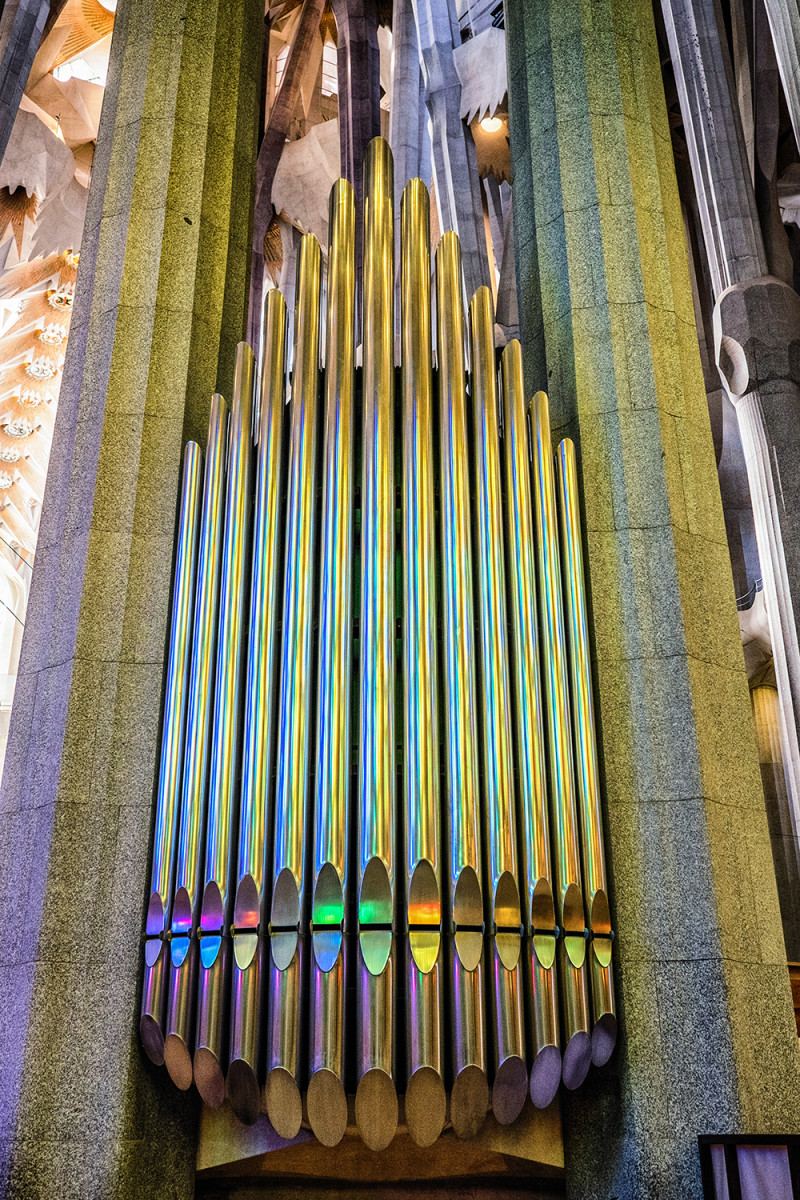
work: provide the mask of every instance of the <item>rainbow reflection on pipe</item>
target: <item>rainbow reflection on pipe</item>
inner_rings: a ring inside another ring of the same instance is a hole
[[[230,433],[223,398],[213,399],[201,499],[198,448],[188,449],[180,512],[140,1020],[145,1051],[185,1090],[194,1080],[207,1104],[227,1098],[239,1120],[255,1124],[265,1111],[280,1138],[294,1139],[304,1121],[322,1145],[337,1145],[353,1122],[367,1146],[379,1152],[393,1139],[401,1120],[414,1143],[430,1147],[448,1125],[463,1139],[477,1135],[490,1108],[501,1125],[514,1123],[527,1096],[541,1108],[608,1058],[617,1039],[610,924],[576,458],[571,442],[559,445],[555,472],[546,395],[535,395],[529,428],[520,346],[507,344],[498,367],[491,293],[479,288],[465,315],[459,241],[445,232],[435,255],[436,321],[432,320],[429,194],[419,179],[406,185],[401,205],[400,372],[394,362],[393,163],[385,141],[372,141],[365,166],[362,312],[356,313],[355,249],[358,217],[351,185],[340,179],[330,197],[324,369],[320,374],[322,254],[311,234],[300,242],[292,363],[287,363],[285,303],[276,291],[266,297],[256,461],[251,430],[254,364],[248,347],[239,347]]]

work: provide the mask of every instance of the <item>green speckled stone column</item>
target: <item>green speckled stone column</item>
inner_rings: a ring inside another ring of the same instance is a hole
[[[4,932],[0,974],[0,1195],[15,1200],[180,1200],[194,1195],[196,1105],[144,1060],[136,1035],[142,928],[151,833],[181,451],[186,436],[204,439],[212,391],[230,392],[235,348],[245,327],[261,62],[262,0],[120,0],[90,194],[78,281],[0,800],[0,919]]]
[[[768,832],[693,312],[685,244],[650,0],[506,0],[515,234],[527,387],[548,389],[557,435],[576,438],[582,468],[608,848],[618,939],[615,950],[622,1044],[609,1064],[566,1104],[569,1195],[582,1200],[691,1200],[702,1195],[695,1136],[707,1132],[792,1133],[800,1131],[800,1066]]]

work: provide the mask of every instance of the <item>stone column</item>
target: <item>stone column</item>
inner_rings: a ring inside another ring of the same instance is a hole
[[[339,96],[340,162],[341,175],[352,183],[356,194],[357,226],[360,230],[363,199],[363,164],[369,142],[381,133],[380,114],[380,56],[377,36],[378,18],[376,0],[333,0],[332,6],[337,28],[337,69]],[[358,233],[357,268],[360,275],[360,232]]]
[[[800,1065],[771,853],[695,324],[685,244],[652,10],[648,0],[538,0],[509,0],[506,7],[516,247],[528,389],[548,386],[557,434],[576,438],[581,469],[608,850],[617,934],[615,957],[621,1028],[620,1050],[566,1105],[567,1194],[582,1200],[699,1200],[702,1194],[696,1138],[700,1132],[789,1132],[800,1128],[797,1105]]]
[[[716,362],[736,409],[745,456],[783,716],[784,758],[792,800],[800,804],[800,652],[797,623],[800,613],[800,491],[792,485],[800,455],[800,396],[795,375],[800,369],[792,347],[800,343],[800,302],[791,287],[771,275],[746,155],[729,54],[715,0],[661,0],[663,8],[715,300],[714,321]]]
[[[470,131],[461,117],[461,85],[454,62],[453,51],[458,28],[454,5],[437,0],[413,0],[431,128],[433,170],[441,231],[454,230],[459,236],[462,248],[464,280],[468,298],[481,286],[490,284],[489,269],[480,186],[474,141]]]
[[[204,439],[212,390],[230,393],[235,347],[245,328],[259,97],[262,5],[255,0],[130,0],[119,7],[93,174],[70,334],[0,798],[0,919],[6,932],[0,982],[0,1192],[11,1200],[101,1200],[194,1195],[195,1104],[145,1061],[135,1033],[141,968],[141,932],[148,873],[180,460],[185,438]]]
[[[800,9],[794,0],[764,0],[773,39],[779,71],[796,141],[800,148]]]
[[[20,103],[51,7],[49,0],[8,0],[0,12],[0,162],[4,155]]]

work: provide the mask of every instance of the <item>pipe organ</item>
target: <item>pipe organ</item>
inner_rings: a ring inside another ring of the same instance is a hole
[[[338,1143],[352,1114],[365,1143],[375,1151],[387,1147],[402,1119],[416,1144],[432,1145],[448,1122],[462,1139],[477,1134],[490,1107],[501,1124],[514,1122],[528,1096],[541,1108],[609,1058],[616,1040],[611,921],[604,856],[575,449],[567,439],[553,452],[546,395],[525,402],[520,345],[513,341],[496,360],[492,293],[482,287],[464,308],[459,239],[445,232],[436,249],[432,288],[429,197],[420,180],[408,182],[401,199],[400,370],[394,364],[393,168],[387,144],[375,138],[365,161],[361,365],[356,345],[355,202],[351,185],[340,179],[331,192],[326,289],[320,246],[310,234],[300,244],[292,355],[288,355],[285,302],[276,290],[266,295],[261,373],[247,344],[238,348],[231,406],[214,396],[205,455],[193,442],[186,447],[179,517],[140,1022],[144,1050],[184,1090],[194,1082],[207,1105],[229,1104],[242,1122],[253,1123],[264,1109],[280,1137],[294,1138],[304,1119],[323,1145]]]

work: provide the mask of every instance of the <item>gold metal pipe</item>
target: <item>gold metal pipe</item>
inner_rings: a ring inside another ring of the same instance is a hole
[[[478,532],[478,590],[481,643],[478,657],[483,738],[483,832],[488,868],[485,896],[485,913],[489,934],[492,1049],[492,1109],[498,1122],[509,1125],[521,1112],[528,1090],[523,1011],[521,923],[508,661],[501,477],[499,446],[497,381],[494,344],[494,308],[490,289],[482,286],[473,296],[469,309],[472,396],[474,416],[474,468],[476,527]]]
[[[245,1123],[254,1123],[260,1111],[260,1084],[259,1080],[263,949],[267,919],[265,891],[269,849],[267,835],[270,773],[275,732],[274,678],[275,674],[279,536],[278,525],[285,376],[286,307],[280,292],[269,290],[264,305],[263,359],[253,535],[253,558],[247,655],[241,795],[236,877],[238,881],[234,905],[229,1067],[225,1087],[233,1111]]]
[[[515,651],[511,656],[515,692],[520,868],[524,899],[523,922],[528,936],[525,957],[530,964],[531,1010],[528,1023],[532,1057],[530,1093],[534,1106],[547,1107],[557,1092],[562,1070],[559,1032],[557,979],[555,966],[557,929],[553,895],[547,796],[545,747],[539,660],[535,556],[530,489],[530,463],[520,342],[513,340],[503,350],[502,363],[507,534],[507,561]]]
[[[178,831],[180,777],[183,765],[192,621],[194,608],[201,493],[202,453],[196,443],[190,441],[185,448],[178,528],[161,751],[157,791],[151,878],[151,891],[146,918],[145,966],[140,1023],[140,1033],[146,1053],[158,1066],[164,1063],[163,1001],[168,955],[164,939],[167,928],[173,887]]]
[[[277,744],[269,983],[269,1027],[265,1094],[268,1117],[281,1137],[293,1138],[299,1130],[301,1117],[301,1033],[306,1027],[306,995],[301,983],[301,906],[305,896],[305,849],[309,770],[308,766],[313,744],[310,715],[314,567],[316,554],[315,503],[321,264],[320,246],[310,233],[301,240],[294,325],[295,337],[291,408],[278,736]]]
[[[245,677],[246,625],[248,611],[251,507],[252,411],[254,377],[254,354],[245,342],[237,346],[226,488],[213,723],[211,741],[203,891],[200,905],[198,987],[193,1064],[196,1087],[207,1104],[218,1107],[224,1099],[224,1070],[223,1051],[227,1013],[226,972],[232,903],[231,888],[235,850],[238,753],[242,706],[240,702]]]
[[[196,929],[199,912],[199,884],[202,861],[201,837],[205,818],[208,752],[212,711],[219,585],[219,568],[222,555],[222,526],[229,410],[223,397],[217,394],[212,397],[206,455],[192,641],[184,763],[181,790],[178,847],[175,874],[175,893],[171,912],[164,1058],[170,1077],[184,1091],[192,1083],[192,1060],[194,984],[197,949]]]
[[[450,918],[454,932],[450,960],[453,1013],[451,1120],[458,1137],[471,1137],[481,1128],[488,1106],[487,1064],[483,1012],[483,901],[476,712],[475,651],[472,594],[472,565],[466,395],[465,338],[460,244],[454,232],[445,232],[436,251],[437,343],[438,352],[441,464],[444,642],[446,716],[446,807],[450,828],[445,830],[444,843],[451,848],[446,872]]]
[[[344,1076],[344,903],[347,881],[347,836],[350,825],[350,686],[352,647],[351,596],[352,535],[355,270],[355,198],[351,184],[340,178],[330,194],[326,345],[318,679],[315,778],[310,829],[313,862],[312,941],[309,1026],[310,1055],[307,1109],[312,1130],[323,1144],[335,1146],[344,1134],[348,1120]]]
[[[569,438],[559,444],[556,458],[565,607],[569,649],[569,670],[578,791],[580,803],[584,889],[591,937],[589,955],[593,1007],[592,1062],[602,1066],[610,1057],[616,1043],[617,1025],[611,967],[612,931],[603,840],[602,817],[592,687],[575,447]]]
[[[557,912],[563,935],[558,955],[566,1045],[563,1053],[562,1078],[569,1089],[578,1087],[586,1077],[591,1061],[590,1017],[587,986],[586,931],[582,891],[574,760],[571,739],[566,637],[564,628],[559,550],[548,401],[544,392],[537,392],[532,401],[534,507],[539,584],[540,626],[543,644],[542,662],[545,675],[546,725],[549,755],[551,826],[554,838]]]
[[[419,178],[405,185],[401,209],[401,310],[403,458],[403,550],[404,768],[403,825],[407,830],[405,889],[410,952],[406,955],[406,1046],[408,1062],[405,1105],[406,1121],[410,1136],[419,1145],[430,1145],[439,1137],[446,1117],[445,1073],[440,1012],[442,1001],[441,922],[441,808],[438,747],[435,546],[433,467],[434,430],[431,351],[430,236],[430,204],[427,189]]]
[[[357,1012],[360,1039],[357,1069],[356,1120],[365,1143],[375,1151],[388,1145],[396,1131],[398,1112],[395,1083],[393,927],[396,915],[396,812],[394,691],[395,687],[394,540],[395,499],[393,437],[394,375],[393,165],[388,143],[377,137],[369,143],[364,170],[363,371],[363,416],[361,514],[361,560],[359,770],[357,808],[357,895],[358,899]]]

